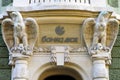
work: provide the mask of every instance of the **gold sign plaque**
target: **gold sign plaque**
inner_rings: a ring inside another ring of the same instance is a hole
[[[46,45],[51,44],[66,44],[64,45],[69,44],[80,44],[81,39],[80,38],[80,28],[81,28],[79,24],[41,24],[43,25],[39,25],[39,39],[38,40],[40,41],[37,41],[41,44],[48,44]]]

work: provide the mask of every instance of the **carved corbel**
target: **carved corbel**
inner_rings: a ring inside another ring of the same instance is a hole
[[[65,46],[52,46],[51,49],[51,60],[52,64],[53,62],[57,64],[59,66],[60,65],[64,65],[64,62],[69,62],[69,48]]]
[[[111,51],[112,49],[117,36],[119,28],[119,22],[115,19],[110,19],[110,13],[106,11],[102,11],[98,16],[97,18],[89,18],[84,21],[83,26],[83,36],[88,52],[90,55],[92,59],[93,63],[93,80],[109,80],[108,75],[108,71],[107,66],[111,64]]]
[[[29,18],[23,19],[22,15],[18,12],[14,12],[10,13],[10,15],[11,18],[4,19],[2,22],[2,30],[3,38],[7,46],[9,53],[9,65],[12,65],[13,67],[13,71],[12,71],[14,78],[13,76],[13,80],[26,80],[27,76],[26,78],[27,73],[27,62],[30,57],[31,56],[33,52],[33,48],[37,38],[38,32],[38,26],[36,22],[33,18]],[[25,78],[26,79],[23,79],[21,78]],[[23,74],[24,72],[24,76]]]

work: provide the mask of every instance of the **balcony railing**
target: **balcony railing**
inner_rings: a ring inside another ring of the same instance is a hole
[[[91,4],[91,0],[13,0],[13,6],[20,7],[28,6],[37,4],[44,5],[54,5],[52,4],[61,5],[70,5],[68,4],[74,5],[78,5],[76,4],[81,5],[79,4],[84,5],[90,5]]]
[[[33,4],[38,3],[48,4],[49,3],[50,4],[55,3],[53,4],[57,3],[61,4],[64,3],[69,4],[70,3],[74,4],[72,3],[83,4],[90,4],[90,0],[29,0],[29,4]]]
[[[88,10],[93,8],[92,7],[106,7],[107,3],[107,0],[13,0],[13,7],[22,7],[26,8],[25,7],[30,10],[35,10],[50,9],[85,9]],[[19,8],[21,9],[23,8]],[[96,8],[93,9],[94,10]]]

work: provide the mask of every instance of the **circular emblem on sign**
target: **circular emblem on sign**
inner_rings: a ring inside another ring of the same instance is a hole
[[[65,32],[64,27],[60,26],[57,26],[55,30],[56,34],[59,35],[63,35]]]

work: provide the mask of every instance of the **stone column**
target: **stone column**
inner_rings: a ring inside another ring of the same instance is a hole
[[[22,58],[18,57],[20,58],[16,57],[18,58],[14,58],[15,66],[13,72],[13,80],[28,80],[28,61],[29,57],[20,57]]]
[[[93,80],[109,80],[108,66],[109,65],[111,64],[111,59],[110,61],[111,57],[110,55],[111,55],[109,48],[103,48],[103,47],[99,45],[98,44],[99,48],[91,50],[91,55],[93,63],[93,70],[92,68],[93,72],[92,71],[93,75]]]
[[[92,56],[93,64],[93,80],[108,80],[109,79],[108,76],[108,70],[106,66],[106,60],[107,58],[106,57],[102,57],[98,55],[94,56]]]

